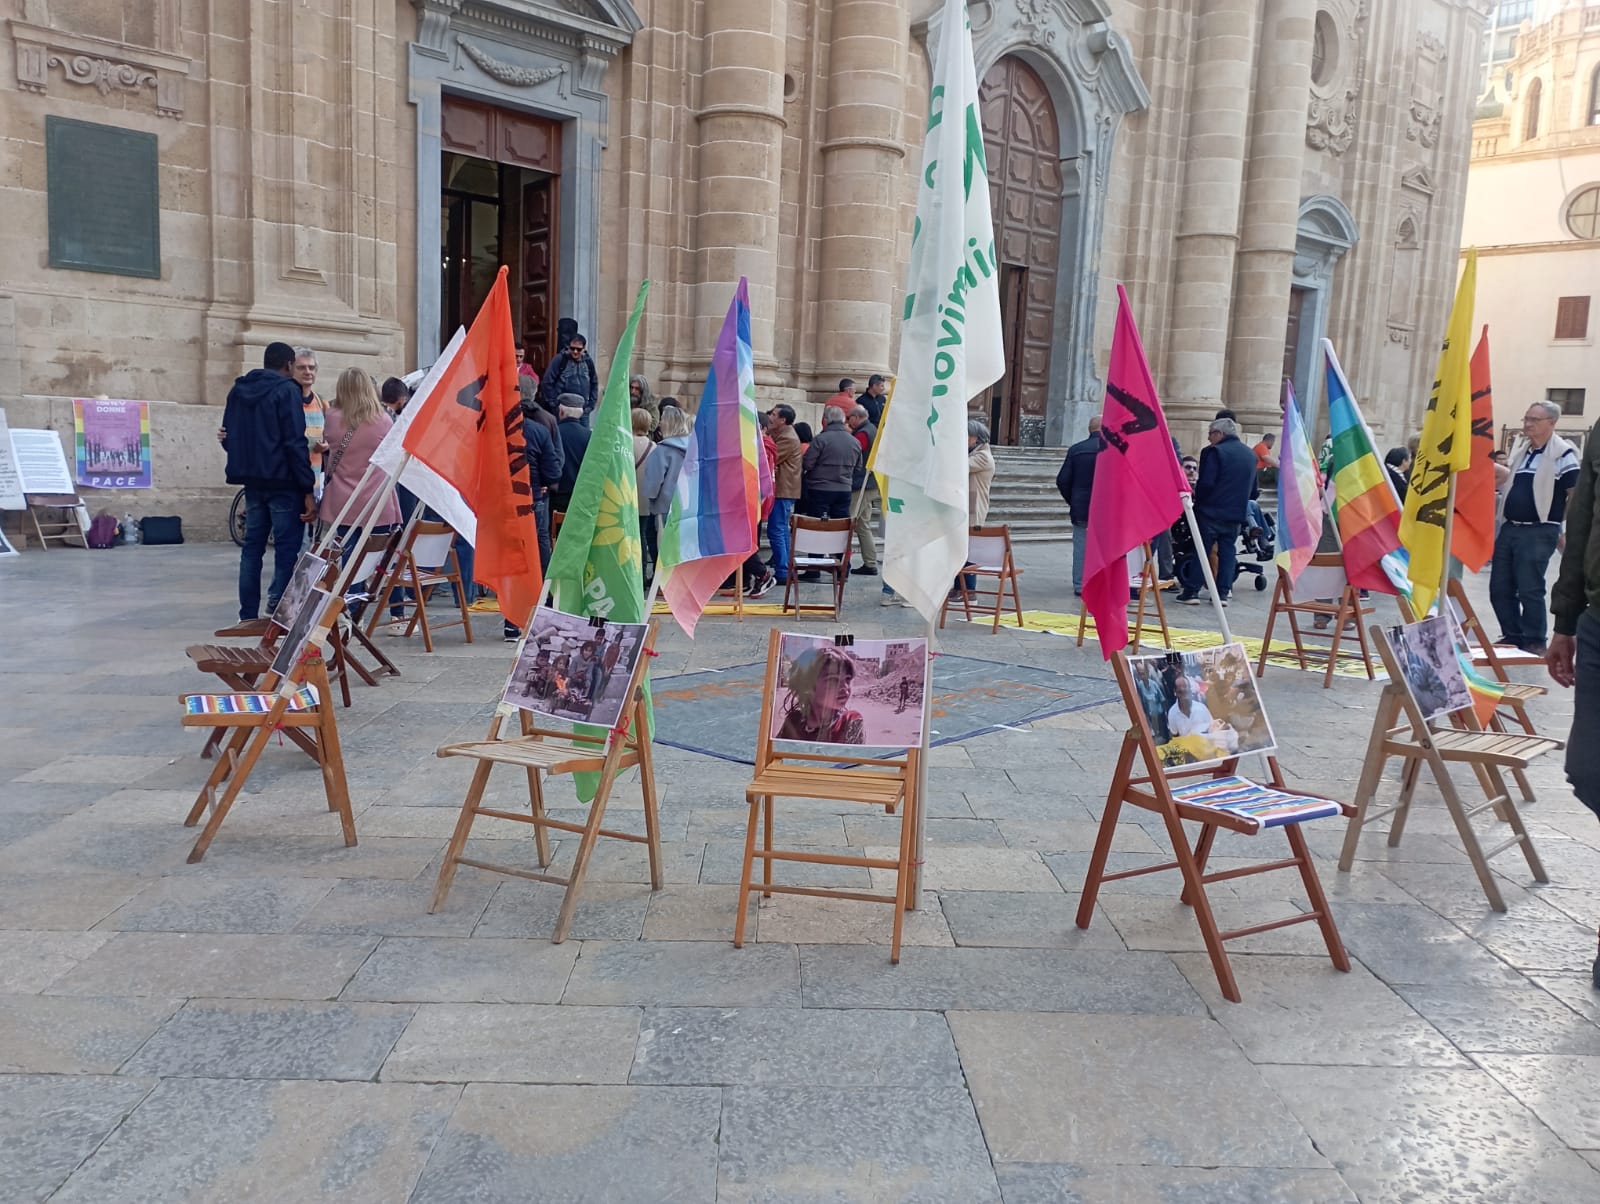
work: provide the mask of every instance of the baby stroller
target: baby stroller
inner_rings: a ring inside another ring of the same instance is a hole
[[[1275,519],[1252,500],[1249,504],[1247,519],[1241,532],[1241,552],[1237,560],[1235,584],[1240,576],[1248,573],[1254,575],[1254,588],[1259,592],[1267,589],[1266,569],[1272,562],[1275,555]],[[1254,555],[1254,561],[1245,559],[1245,555]]]

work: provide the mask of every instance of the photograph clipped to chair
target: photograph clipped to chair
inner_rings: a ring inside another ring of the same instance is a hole
[[[772,740],[813,744],[841,744],[886,748],[914,747],[921,742],[927,663],[925,641],[859,640],[842,647],[831,637],[784,633],[780,644],[779,691],[772,712]]]
[[[1242,643],[1235,643],[1186,652],[1165,652],[1128,658],[1141,705],[1164,766],[1202,766],[1248,754],[1266,753],[1275,750],[1275,741],[1254,682],[1251,666]]]

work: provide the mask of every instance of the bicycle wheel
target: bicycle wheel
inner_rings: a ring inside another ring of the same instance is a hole
[[[230,505],[228,527],[231,538],[236,545],[242,547],[244,543],[246,531],[246,508],[245,490],[241,488],[235,495]],[[267,543],[270,548],[276,542],[269,526]]]

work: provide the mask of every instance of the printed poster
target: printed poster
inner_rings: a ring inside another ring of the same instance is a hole
[[[0,408],[0,509],[22,510],[26,507],[20,474],[12,446],[11,437],[4,410]]]
[[[810,744],[839,744],[904,749],[921,744],[929,654],[926,639],[888,640],[857,640],[849,646],[838,646],[832,637],[784,633],[779,644],[780,669],[772,713],[772,740]]]
[[[1275,743],[1244,646],[1237,642],[1193,651],[1170,651],[1128,658],[1139,702],[1164,767],[1211,765],[1243,755],[1274,751]]]
[[[73,401],[77,483],[88,487],[130,489],[151,488],[152,482],[149,403],[120,400],[78,400]]]
[[[536,609],[504,695],[504,702],[519,709],[556,718],[614,727],[621,721],[623,709],[629,701],[628,692],[648,630],[646,624],[594,623],[588,618],[570,615],[546,606]]]

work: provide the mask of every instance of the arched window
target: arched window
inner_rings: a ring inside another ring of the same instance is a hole
[[[1600,65],[1597,65],[1592,73],[1589,94],[1588,116],[1587,123],[1592,126],[1600,124]]]
[[[1528,141],[1538,137],[1542,91],[1542,82],[1536,78],[1529,82],[1524,105],[1524,125],[1523,140]]]

